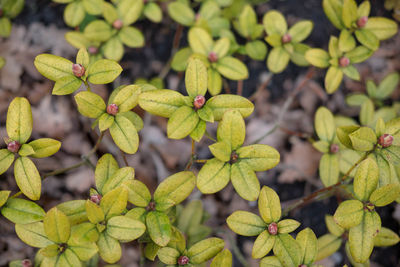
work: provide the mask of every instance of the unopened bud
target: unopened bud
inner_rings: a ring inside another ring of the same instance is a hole
[[[85,73],[85,68],[80,64],[73,64],[72,67],[73,74],[77,77],[82,77]]]
[[[367,203],[364,207],[364,210],[367,211],[371,212],[374,211],[375,206],[371,203]]]
[[[341,57],[339,60],[339,63],[340,67],[347,67],[350,63],[350,62],[349,58],[345,57]]]
[[[211,63],[217,62],[218,60],[218,56],[215,52],[211,51],[210,53],[209,51],[208,58]]]
[[[331,144],[330,148],[330,152],[333,154],[337,154],[335,153],[339,152],[339,145],[337,144]]]
[[[150,201],[147,207],[146,206],[147,211],[154,211],[156,207],[156,203],[154,201]]]
[[[303,264],[302,264],[297,267],[307,267],[307,265]]]
[[[29,259],[25,259],[21,261],[21,263],[22,267],[32,267],[32,263]]]
[[[114,21],[112,25],[114,28],[118,30],[122,28],[123,27],[123,23],[122,20],[118,19]]]
[[[361,28],[365,27],[368,21],[368,17],[367,16],[364,16],[360,17],[357,21],[357,25],[360,29]]]
[[[189,263],[190,259],[186,256],[180,256],[178,259],[178,265],[185,265]]]
[[[288,34],[283,35],[281,40],[283,44],[285,44],[291,42],[292,38],[290,34],[286,33]]]
[[[384,134],[380,136],[378,141],[379,145],[380,145],[384,148],[386,148],[392,145],[393,141],[393,139],[394,139],[392,135],[388,134]]]
[[[106,110],[108,114],[113,115],[115,116],[118,112],[119,109],[117,105],[115,104],[112,104],[108,105]]]
[[[201,17],[201,16],[198,12],[195,16],[195,20],[198,21]]]
[[[236,152],[237,151],[232,151],[231,154],[230,160],[230,164],[232,164],[236,163],[239,157]]]
[[[194,100],[193,104],[195,108],[196,109],[200,109],[204,106],[205,102],[205,97],[201,95],[199,95],[195,97]]]
[[[15,153],[17,153],[19,150],[21,146],[21,144],[17,141],[12,141],[8,143],[7,148],[10,152]]]
[[[102,196],[101,198],[101,195],[98,194],[90,196],[90,201],[91,201],[96,204],[99,204],[101,200]]]
[[[272,223],[268,225],[268,230],[269,234],[273,235],[277,235],[278,233],[278,227],[276,223],[274,222],[272,222]]]
[[[90,46],[88,49],[88,52],[91,54],[97,54],[98,52],[98,48],[94,46]]]

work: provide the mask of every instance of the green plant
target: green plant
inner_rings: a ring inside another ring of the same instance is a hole
[[[358,6],[354,0],[323,0],[322,7],[332,24],[341,31],[338,37],[330,36],[328,51],[302,44],[313,29],[313,21],[299,21],[289,29],[283,14],[273,9],[263,15],[263,25],[259,24],[253,3],[249,1],[174,1],[167,4],[168,15],[178,23],[170,60],[158,78],[136,80],[135,84],[121,85],[114,82],[124,69],[117,63],[125,53],[123,46],[140,47],[144,45],[143,34],[131,25],[142,17],[158,22],[162,20],[161,3],[138,0],[57,0],[67,4],[64,18],[68,26],[78,26],[77,30],[66,34],[66,40],[79,49],[74,63],[65,58],[48,54],[37,55],[34,64],[40,74],[55,82],[52,95],[73,95],[78,112],[92,120],[92,131],[99,136],[92,150],[78,164],[41,175],[30,158],[50,157],[60,149],[61,142],[45,137],[29,142],[32,130],[32,117],[30,104],[26,98],[17,97],[9,104],[6,126],[8,136],[6,149],[0,149],[0,173],[7,171],[14,161],[14,176],[20,192],[0,191],[0,213],[14,224],[18,237],[28,245],[38,249],[33,265],[46,267],[83,266],[97,266],[100,259],[112,265],[122,258],[122,244],[134,241],[139,245],[142,266],[146,259],[172,266],[204,266],[210,260],[210,266],[232,266],[233,256],[225,247],[223,228],[215,230],[207,225],[208,214],[204,209],[199,195],[219,192],[231,181],[238,195],[247,201],[257,201],[260,216],[248,211],[234,211],[226,220],[228,227],[238,235],[257,236],[252,249],[252,257],[260,260],[260,266],[318,266],[316,262],[338,251],[343,244],[349,262],[356,266],[367,266],[374,247],[396,245],[400,239],[397,233],[383,226],[378,209],[395,201],[400,202],[400,104],[389,99],[399,82],[399,73],[387,75],[378,86],[370,80],[366,84],[367,94],[360,93],[347,96],[347,104],[361,108],[353,118],[332,113],[327,107],[319,107],[315,114],[314,126],[317,139],[309,138],[315,148],[323,153],[319,165],[319,174],[323,187],[282,209],[279,196],[273,189],[260,183],[255,173],[270,170],[280,162],[280,154],[274,147],[255,143],[245,145],[246,126],[245,119],[253,114],[254,104],[242,95],[242,80],[249,76],[249,70],[242,60],[244,54],[255,60],[267,60],[267,67],[271,73],[282,73],[291,61],[300,66],[310,65],[328,69],[325,78],[325,89],[331,94],[339,88],[344,74],[354,80],[360,80],[360,74],[354,65],[366,60],[380,47],[380,41],[397,34],[397,23],[385,18],[369,18],[370,3],[366,0]],[[189,136],[192,142],[191,156],[185,169],[168,176],[151,192],[151,188],[137,178],[124,153],[135,154],[139,147],[139,132],[145,125],[134,108],[168,119],[166,133],[169,139],[182,139]],[[107,153],[101,156],[94,168],[94,185],[85,199],[62,202],[46,211],[36,202],[41,196],[41,181],[47,177],[64,173],[90,162],[88,158],[96,152],[106,133],[107,129],[125,161],[125,167],[120,167],[113,155]],[[302,223],[287,218],[293,210],[334,193],[342,198],[334,214],[324,216],[329,233],[318,238],[309,227],[295,233]],[[188,96],[164,87],[164,78],[170,67],[178,71],[185,71],[185,86]],[[215,142],[208,147],[213,158],[199,160],[195,149],[204,136]],[[296,94],[302,89],[300,85],[291,94],[285,103],[274,127],[264,137],[275,131]],[[237,94],[222,94],[223,77],[238,81]],[[113,83],[113,89],[106,103],[92,85]],[[183,26],[188,26],[188,46],[178,50]],[[234,242],[229,242],[236,258],[246,265]],[[207,124],[218,124],[215,139],[212,131],[207,131]],[[197,175],[192,168],[194,164],[202,164]],[[265,29],[265,41],[272,46],[271,52],[262,40]],[[13,261],[9,266],[22,266],[22,261]],[[23,194],[31,200],[19,198]],[[307,73],[305,82],[312,77]],[[191,201],[182,205],[191,196]],[[212,233],[220,237],[209,237]]]

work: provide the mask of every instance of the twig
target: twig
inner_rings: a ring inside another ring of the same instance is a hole
[[[91,88],[86,80],[85,79],[84,83],[87,88],[87,91],[91,92]]]
[[[123,159],[126,166],[129,166],[129,164],[126,157],[126,153],[124,153],[120,148],[120,152],[121,154]]]
[[[237,95],[238,95],[242,96],[243,92],[243,80],[238,80],[237,85]]]
[[[191,150],[191,156],[189,161],[185,168],[185,170],[189,170],[190,169],[192,165],[194,160],[195,160],[196,155],[195,154],[195,140],[192,139]]]
[[[158,77],[163,80],[165,79],[165,78],[168,74],[171,68],[172,59],[178,50],[179,46],[179,43],[182,35],[183,27],[181,24],[178,24],[178,26],[174,36],[173,45],[171,52],[171,55],[169,59],[161,71]]]
[[[313,201],[315,199],[326,193],[331,191],[342,185],[349,177],[351,173],[361,162],[367,158],[370,153],[372,153],[373,149],[372,151],[366,152],[341,178],[340,181],[333,185],[320,189],[305,197],[297,201],[293,204],[284,209],[283,214],[283,216],[288,216],[289,212],[298,208],[306,205]]]
[[[291,93],[284,103],[280,113],[278,114],[278,118],[274,124],[274,125],[270,130],[260,137],[253,143],[256,144],[263,140],[264,138],[268,136],[274,132],[279,128],[285,114],[292,103],[294,99],[297,95],[312,77],[314,74],[314,68],[310,67],[306,75],[303,80]]]

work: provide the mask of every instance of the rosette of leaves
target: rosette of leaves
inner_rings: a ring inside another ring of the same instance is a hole
[[[190,5],[190,1],[174,1],[168,4],[168,13],[171,18],[180,24],[184,26],[191,27],[199,27],[203,28],[211,33],[213,37],[220,36],[221,30],[229,30],[230,26],[230,23],[228,19],[222,16],[222,11],[220,6],[217,1],[211,1],[202,1],[201,5],[197,14],[193,10],[193,9]]]
[[[222,88],[222,79],[221,75],[226,78],[232,80],[243,80],[248,78],[248,70],[245,64],[240,61],[240,60],[229,55],[229,52],[231,43],[229,37],[223,37],[215,42],[207,31],[199,27],[194,27],[189,30],[188,39],[190,47],[193,53],[192,56],[201,59],[208,69],[208,90],[212,96],[220,93]]]
[[[258,197],[260,190],[260,185],[257,177],[255,171],[266,171],[276,166],[280,160],[280,155],[278,151],[267,145],[256,144],[247,146],[243,146],[245,138],[245,123],[239,111],[233,110],[225,111],[222,121],[219,123],[217,131],[217,142],[210,146],[209,148],[214,157],[206,162],[199,172],[197,179],[197,186],[200,191],[205,194],[210,194],[215,193],[221,190],[231,181],[233,186],[238,194],[244,199],[251,201],[255,201]]]
[[[310,228],[306,228],[299,232],[296,237],[296,241],[300,246],[301,254],[301,258],[299,266],[315,266],[313,264],[316,258],[317,252],[317,239],[314,233]],[[268,256],[263,258],[260,262],[260,267],[267,267],[272,266],[281,267],[285,266],[280,261],[278,257],[274,256]]]
[[[243,48],[246,55],[255,60],[264,60],[266,56],[267,52],[267,48],[266,44],[262,41],[257,39],[262,37],[263,33],[263,29],[264,29],[262,25],[257,23],[257,16],[254,10],[251,5],[246,5],[238,17],[236,21],[232,22],[236,30],[242,37],[246,38],[247,41]]]
[[[385,206],[397,199],[400,195],[400,184],[388,184],[377,189],[379,177],[379,169],[376,161],[372,158],[367,158],[361,162],[357,170],[354,179],[353,186],[354,195],[355,199],[345,201],[340,204],[333,217],[334,221],[341,227],[349,230],[348,241],[351,255],[355,262],[360,263],[366,262],[371,254],[374,246],[374,240],[381,228],[381,220],[379,215],[374,208]]]
[[[65,33],[64,37],[69,44],[78,49],[82,48],[86,49],[89,55],[89,62],[92,63],[98,60],[103,58],[101,46],[103,44],[100,42],[92,41],[87,38],[82,32],[76,31],[70,31],[66,33]]]
[[[266,13],[263,18],[263,23],[267,36],[264,40],[273,47],[268,56],[267,61],[267,65],[269,70],[274,73],[280,73],[286,68],[290,60],[297,65],[302,66],[308,66],[309,64],[304,57],[305,53],[309,50],[309,46],[302,43],[309,35],[313,28],[313,22],[308,20],[298,22],[290,28],[288,29],[287,23],[283,15],[279,11],[273,10]]]
[[[10,35],[12,27],[11,20],[12,19],[16,17],[22,10],[24,6],[25,2],[25,0],[0,0],[0,37],[7,37]],[[0,63],[0,69],[1,67],[1,61]]]
[[[121,0],[114,5],[104,1],[103,10],[103,16],[105,20],[98,19],[91,22],[86,26],[83,32],[86,38],[92,42],[97,42],[104,43],[101,47],[101,53],[105,58],[120,61],[124,53],[124,45],[133,48],[144,47],[144,36],[139,30],[131,25],[137,21],[142,13],[143,5],[143,0]]]
[[[379,48],[379,41],[388,39],[396,34],[398,29],[396,22],[383,17],[373,17],[369,18],[370,12],[370,1],[363,1],[358,7],[355,0],[345,0],[341,1],[331,0],[323,0],[323,8],[328,18],[337,29],[341,30],[339,38],[339,47],[342,52],[347,52],[353,49],[356,45],[356,41],[352,35],[353,33],[358,41],[364,46],[374,51]]]
[[[96,242],[99,252],[101,258],[108,263],[115,263],[121,258],[122,252],[120,242],[129,242],[138,238],[143,235],[146,230],[145,224],[138,220],[122,214],[126,209],[128,197],[128,190],[122,186],[115,186],[117,187],[108,191],[103,187],[104,196],[101,199],[99,204],[94,203],[91,199],[86,201],[86,212],[89,222],[78,225],[82,235],[86,236],[90,240]],[[119,175],[115,174],[112,179],[108,180],[112,183],[117,183],[120,179],[114,177]]]
[[[279,197],[274,190],[266,186],[263,186],[258,201],[259,216],[250,212],[244,211],[236,211],[227,218],[227,223],[230,229],[239,235],[248,236],[257,236],[252,249],[252,257],[257,259],[266,256],[272,250],[274,254],[279,260],[283,266],[299,266],[302,259],[302,250],[298,242],[289,234],[300,226],[300,222],[290,219],[281,220],[281,207]]]
[[[157,254],[158,257],[161,262],[170,266],[176,266],[174,267],[183,266],[198,266],[206,262],[218,254],[224,248],[225,244],[224,240],[214,237],[208,238],[200,241],[194,244],[187,248],[185,238],[183,234],[177,229],[174,233],[173,239],[169,242],[167,246],[160,248]],[[219,265],[224,266],[229,267],[229,265]]]
[[[139,115],[131,111],[137,104],[140,91],[140,87],[136,85],[123,85],[114,90],[111,95],[110,95],[107,106],[101,97],[93,92],[85,91],[80,92],[74,97],[77,104],[78,110],[82,115],[96,120],[93,125],[93,127],[98,124],[99,130],[102,132],[108,129],[116,145],[124,152],[130,154],[136,153],[139,143],[138,131],[142,129],[143,123]],[[94,64],[102,61],[101,59]]]
[[[360,76],[358,70],[352,65],[354,64],[362,62],[369,58],[373,53],[373,51],[363,46],[351,46],[351,49],[343,49],[340,45],[340,41],[337,37],[331,36],[329,43],[329,53],[322,49],[318,48],[313,48],[308,50],[305,55],[307,61],[314,66],[321,68],[329,68],[325,76],[325,89],[330,94],[337,90],[343,79],[343,74],[354,80],[360,80]]]
[[[172,223],[169,217],[169,214],[174,206],[177,205],[186,199],[191,193],[195,187],[195,175],[189,171],[182,171],[166,178],[158,185],[152,197],[146,185],[137,180],[132,180],[126,181],[121,185],[128,190],[128,201],[137,207],[128,211],[125,216],[129,217],[133,219],[142,221],[146,226],[147,230],[143,240],[149,243],[148,245],[154,248],[156,254],[159,247],[165,246],[170,242],[172,234]],[[145,255],[151,259],[155,259]]]
[[[181,139],[189,135],[193,140],[200,141],[206,130],[206,122],[212,122],[221,120],[223,113],[229,109],[237,109],[243,117],[247,117],[252,113],[254,106],[250,101],[243,97],[235,95],[221,95],[215,96],[206,101],[204,96],[207,91],[207,70],[201,60],[197,59],[190,59],[185,75],[185,85],[189,96],[184,96],[178,92],[166,89],[160,90],[153,90],[142,93],[139,98],[139,103],[140,107],[152,114],[168,118],[167,133],[168,137],[172,139]]]
[[[201,200],[194,200],[186,204],[183,208],[181,205],[177,206],[176,213],[176,219],[175,224],[178,229],[185,235],[187,241],[188,247],[199,241],[205,238],[211,234],[212,229],[204,224],[210,216],[204,209]]]
[[[80,232],[76,226],[71,227],[70,223],[67,216],[56,208],[53,208],[48,211],[44,217],[43,222],[37,222],[26,224],[16,224],[15,229],[18,236],[22,241],[32,247],[41,248],[37,253],[43,259],[38,263],[41,266],[61,267],[66,266],[82,266],[81,261],[85,261],[88,260],[96,254],[98,250],[96,244],[87,240],[81,236]]]
[[[27,143],[31,135],[33,123],[32,116],[31,107],[28,100],[22,97],[16,97],[9,105],[7,114],[6,127],[8,138],[4,138],[8,148],[0,149],[0,174],[5,173],[14,161],[14,174],[16,183],[23,194],[32,200],[39,200],[41,193],[41,177],[35,165],[30,158],[41,158],[48,157],[56,153],[62,144],[58,141],[50,138],[41,138]]]
[[[87,14],[96,16],[102,14],[104,0],[51,0],[57,3],[67,4],[64,11],[64,21],[68,26],[73,27],[79,26],[83,21],[87,15]]]
[[[95,62],[89,62],[89,56],[87,52],[83,47],[77,52],[76,62],[75,64],[67,59],[57,56],[49,54],[44,54],[38,55],[35,59],[34,64],[37,70],[45,77],[55,82],[53,89],[52,94],[57,95],[65,95],[73,93],[80,88],[83,82],[88,87],[88,83],[97,84],[105,84],[110,83],[116,79],[122,71],[121,67],[116,61],[103,59]]]

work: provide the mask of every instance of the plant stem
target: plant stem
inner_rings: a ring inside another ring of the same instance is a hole
[[[237,95],[238,95],[242,96],[243,92],[243,80],[238,80],[237,85]]]
[[[254,144],[256,144],[263,140],[264,138],[268,136],[274,132],[279,128],[285,114],[289,108],[297,94],[301,92],[302,89],[312,77],[314,74],[314,68],[310,67],[301,83],[294,89],[284,103],[284,104],[279,114],[278,113],[278,118],[271,129],[263,135],[257,139],[255,140]]]
[[[326,193],[336,189],[338,187],[342,185],[349,177],[351,173],[361,162],[367,158],[369,154],[373,152],[373,150],[367,152],[349,169],[336,184],[320,189],[303,198],[302,198],[294,203],[283,210],[283,215],[281,216],[286,216],[290,213],[289,212],[309,204],[310,203],[315,199]]]
[[[86,80],[85,79],[84,83],[87,89],[87,91],[91,92],[91,88]]]
[[[126,166],[129,166],[129,164],[126,157],[126,153],[125,153],[120,149],[121,154],[123,159]]]
[[[189,161],[185,168],[185,170],[189,170],[191,167],[196,157],[195,152],[195,140],[192,139],[191,148],[191,156]]]

